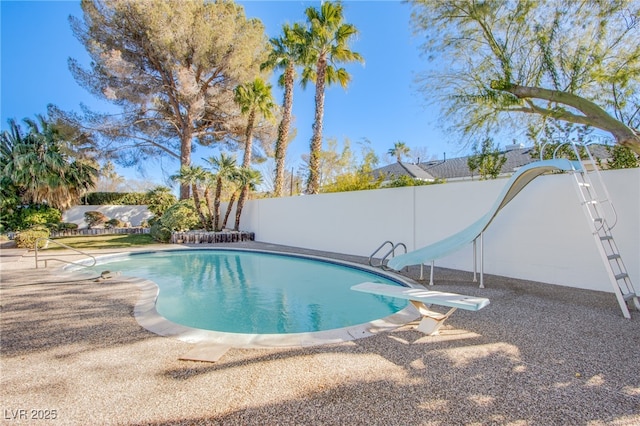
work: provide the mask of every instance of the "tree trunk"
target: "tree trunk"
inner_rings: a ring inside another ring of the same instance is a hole
[[[249,185],[245,185],[242,189],[237,205],[235,219],[234,231],[239,231],[240,221],[241,216],[243,207],[247,197],[249,189]]]
[[[318,59],[316,79],[315,106],[315,113],[314,122],[312,127],[313,131],[310,147],[309,170],[309,176],[307,184],[307,194],[318,194],[320,185],[320,154],[322,147],[322,140],[323,122],[325,87],[326,58],[322,56]]]
[[[206,204],[209,215],[207,219],[207,224],[206,229],[215,231],[215,220],[214,218],[215,214],[214,209],[212,205],[211,194],[207,182],[205,187],[204,194]]]
[[[514,85],[509,85],[505,87],[494,87],[508,92],[520,99],[539,99],[569,106],[585,114],[579,115],[566,111],[554,111],[539,107],[530,103],[528,108],[516,109],[518,111],[548,115],[556,119],[574,123],[592,126],[611,133],[618,144],[626,146],[640,155],[640,135],[620,121],[613,117],[596,104],[584,98],[570,93],[542,88]]]
[[[228,221],[228,219],[234,203],[238,195],[238,191],[234,191],[229,201],[222,224],[221,229],[222,229],[226,228],[226,225]]]
[[[274,195],[278,197],[282,196],[284,181],[284,175],[285,161],[289,135],[293,100],[294,68],[292,63],[285,69],[285,87],[283,107],[283,116],[278,128],[278,135],[275,152],[276,168]]]
[[[208,229],[208,224],[206,218],[202,212],[200,196],[198,189],[197,191],[197,186],[193,183],[192,188],[192,189],[195,207],[198,216],[204,229]]]
[[[246,168],[250,167],[252,156],[252,147],[253,131],[256,113],[253,107],[249,115],[247,123],[247,127],[245,133],[245,148],[243,162],[242,167]]]
[[[181,144],[180,163],[180,167],[189,167],[191,164],[191,152],[192,148],[191,131],[185,131],[182,136]],[[190,185],[187,183],[181,183],[180,188],[180,200],[185,200],[190,198]]]
[[[214,227],[214,231],[219,231],[220,213],[220,206],[221,202],[220,201],[221,197],[222,185],[222,179],[219,175],[216,180],[216,188],[214,198],[214,210],[213,215]]]

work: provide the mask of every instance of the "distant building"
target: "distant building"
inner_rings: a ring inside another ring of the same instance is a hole
[[[455,158],[439,160],[432,160],[416,164],[403,162],[391,164],[371,171],[375,178],[384,175],[390,180],[404,175],[416,179],[428,181],[432,181],[436,179],[449,180],[459,180],[476,178],[478,176],[477,172],[472,175],[468,165],[468,156]],[[507,158],[501,169],[501,175],[510,175],[519,168],[530,163],[539,160],[532,157],[534,147],[525,147],[521,144],[515,144],[511,145],[507,145],[501,153]],[[606,159],[609,155],[604,146],[600,145],[591,145],[590,150],[594,158]]]

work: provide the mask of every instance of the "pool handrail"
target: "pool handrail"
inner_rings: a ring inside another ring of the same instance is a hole
[[[35,266],[38,270],[38,265],[41,260],[45,263],[45,269],[48,265],[47,264],[48,261],[53,260],[61,262],[68,264],[89,268],[95,266],[97,262],[95,257],[87,253],[64,244],[46,237],[38,238],[35,243]],[[83,263],[75,262],[57,258],[50,258],[39,260],[38,257],[39,252],[38,250],[39,242],[45,241],[46,243],[44,248],[47,248],[49,243],[53,243],[66,249],[70,250],[88,257],[92,259],[92,263],[89,265]]]

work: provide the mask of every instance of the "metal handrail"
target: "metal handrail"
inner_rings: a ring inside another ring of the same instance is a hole
[[[584,148],[590,162],[593,167],[593,170],[598,180],[599,186],[604,192],[604,199],[597,200],[602,204],[606,203],[609,207],[611,211],[613,219],[611,223],[607,223],[608,229],[613,229],[616,225],[618,221],[618,215],[614,205],[607,187],[605,183],[599,168],[588,147],[592,143],[585,143],[580,145],[584,147]],[[577,154],[577,149],[574,143],[574,150]],[[603,216],[607,214],[603,210]],[[586,169],[584,173],[587,173]]]
[[[66,249],[71,250],[88,257],[92,259],[93,263],[89,265],[57,258],[52,258],[42,259],[45,263],[45,268],[48,266],[47,263],[49,260],[53,260],[65,263],[88,268],[95,266],[97,262],[95,257],[87,253],[64,244],[49,238],[44,237],[42,238],[38,238],[35,243],[35,266],[37,270],[39,261],[38,256],[38,246],[40,241],[46,241],[45,249],[49,243],[53,243]]]
[[[386,253],[384,257],[382,258],[380,266],[381,268],[387,270],[391,270],[384,263],[389,255],[393,254],[394,257],[395,255],[395,250],[400,246],[404,247],[404,251],[406,255],[407,251],[407,248],[405,244],[401,242],[396,244],[395,244],[390,251]]]
[[[388,240],[384,242],[370,255],[369,260],[369,266],[376,267],[382,267],[382,262],[378,265],[374,265],[373,262],[374,257],[385,245],[389,244],[393,247],[394,245],[392,241]]]

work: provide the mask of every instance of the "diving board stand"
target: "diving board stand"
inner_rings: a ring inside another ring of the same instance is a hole
[[[463,309],[473,311],[478,311],[486,306],[491,302],[487,298],[468,296],[458,294],[435,291],[423,289],[368,282],[364,282],[351,287],[352,290],[378,295],[391,297],[409,300],[418,310],[423,317],[416,329],[428,335],[432,335],[436,334],[446,319],[458,309]],[[428,308],[432,305],[438,305],[451,308],[448,312],[444,314],[432,311]]]

